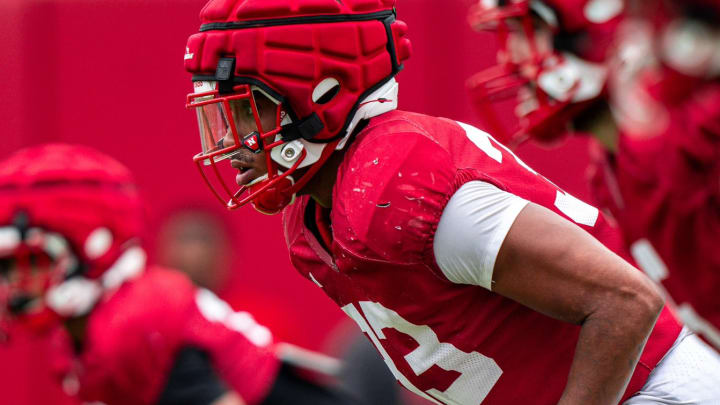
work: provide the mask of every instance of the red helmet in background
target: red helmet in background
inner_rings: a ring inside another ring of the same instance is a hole
[[[203,149],[194,159],[207,183],[221,202],[232,209],[251,202],[261,213],[277,213],[292,201],[296,192],[300,190],[336,149],[343,148],[360,121],[394,109],[397,105],[397,84],[394,79],[411,52],[410,42],[404,36],[408,27],[395,19],[394,0],[212,0],[201,10],[201,31],[188,39],[184,65],[193,76],[196,91],[188,96],[188,107],[197,111]],[[240,148],[246,148],[256,153],[264,152],[269,173],[240,188],[228,186],[236,171],[216,163],[232,156]],[[271,128],[263,127],[258,98],[273,102],[275,119]],[[243,134],[237,126],[237,114],[252,114],[258,130]],[[301,176],[297,170],[307,168]]]
[[[0,305],[0,314],[5,321],[11,318],[40,327],[47,327],[53,319],[81,316],[88,313],[105,292],[115,289],[126,280],[139,274],[145,269],[145,254],[139,243],[142,226],[142,210],[137,191],[128,170],[115,160],[90,148],[58,144],[51,144],[19,151],[0,163]]]
[[[620,0],[481,0],[470,9],[469,22],[476,30],[493,32],[498,38],[499,47],[497,64],[471,77],[468,82],[472,101],[495,136],[508,145],[515,146],[528,138],[543,142],[552,142],[567,133],[569,121],[604,93],[607,70],[603,64],[608,56],[614,33],[625,13],[625,2]],[[496,110],[503,101],[513,103],[516,119],[503,119]]]
[[[717,79],[720,74],[720,1],[714,0],[663,0],[652,6],[641,1],[638,10],[638,17],[651,21],[655,31],[654,37],[657,41],[657,52],[663,64],[679,73],[693,78],[704,79]]]
[[[670,124],[669,108],[684,102],[707,84],[717,80],[720,76],[720,0],[660,0],[655,2],[633,1],[629,3],[629,15],[618,31],[616,56],[613,64],[608,86],[615,121],[626,135],[647,137],[663,133]]]

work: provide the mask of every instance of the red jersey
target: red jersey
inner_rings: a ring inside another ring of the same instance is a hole
[[[720,349],[720,251],[717,247],[720,236],[720,84],[709,84],[679,100],[667,101],[661,90],[647,89],[654,94],[655,101],[662,104],[667,116],[667,125],[661,132],[652,134],[621,133],[617,152],[611,157],[596,150],[595,169],[591,182],[596,201],[612,213],[622,230],[625,241],[640,265],[654,280],[660,282],[680,308],[684,320],[698,332],[705,332],[703,325],[696,325],[695,312],[714,326],[715,331],[708,330],[705,337]]]
[[[255,323],[251,316],[246,313],[232,311],[230,307],[207,290],[198,289],[182,273],[158,268],[151,268],[139,278],[122,285],[107,301],[100,303],[91,313],[88,323],[85,344],[81,357],[80,385],[82,398],[87,401],[99,401],[109,405],[122,404],[155,404],[164,387],[177,353],[183,348],[197,348],[208,354],[215,369],[223,381],[249,404],[259,403],[270,390],[279,366],[279,361],[271,350],[272,337],[267,329]]]
[[[0,390],[3,404],[22,405],[50,404],[57,405],[80,405],[80,400],[76,397],[78,387],[76,378],[68,373],[73,364],[73,356],[69,339],[60,325],[52,329],[39,332],[35,330],[27,330],[18,323],[8,322],[7,339],[0,341]]]
[[[317,283],[361,328],[373,342],[396,377],[408,389],[438,404],[517,404],[521,403],[556,404],[566,384],[580,327],[550,318],[479,286],[451,283],[434,261],[433,237],[445,205],[456,190],[469,181],[482,180],[573,220],[615,252],[623,253],[619,236],[596,209],[573,198],[521,162],[517,157],[482,131],[453,121],[397,111],[373,118],[346,152],[333,192],[330,233],[308,196],[286,209],[284,216],[285,233],[292,261],[301,274]],[[648,375],[675,341],[681,328],[670,312],[664,309],[647,344],[624,397],[629,397],[643,385]]]

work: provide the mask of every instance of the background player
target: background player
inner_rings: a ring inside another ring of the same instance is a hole
[[[58,373],[66,389],[75,388],[83,402],[97,401],[108,404],[212,404],[219,405],[297,403],[319,404],[356,403],[298,375],[295,368],[278,360],[271,333],[245,312],[236,312],[208,290],[197,288],[180,272],[147,265],[142,243],[143,214],[138,194],[128,170],[115,160],[87,147],[54,144],[20,150],[0,164],[0,295],[3,321],[38,330],[57,330],[58,322],[62,321],[69,339],[52,354],[66,367]]]
[[[411,51],[404,24],[396,20],[392,1],[373,1],[351,4],[332,1],[255,3],[241,0],[234,2],[211,1],[201,12],[201,32],[189,38],[184,61],[195,82],[195,93],[188,96],[188,105],[198,113],[203,151],[194,158],[219,199],[231,209],[249,203],[265,213],[284,211],[285,234],[295,267],[321,288],[367,333],[399,381],[408,389],[436,403],[522,403],[530,398],[539,403],[617,403],[644,389],[652,401],[683,394],[653,390],[659,376],[698,356],[709,369],[695,375],[685,375],[683,384],[699,383],[705,400],[716,401],[720,396],[709,377],[720,372],[719,360],[697,338],[681,330],[648,279],[596,240],[622,253],[616,233],[596,209],[573,198],[532,170],[487,134],[464,124],[396,110],[397,84],[393,78]],[[225,176],[233,178],[240,189],[228,187]],[[640,403],[647,397],[637,396],[627,403]]]
[[[679,306],[679,314],[689,326],[720,349],[720,300],[717,295],[720,278],[720,259],[712,242],[720,232],[719,142],[718,131],[717,46],[709,43],[716,37],[720,13],[715,2],[695,1],[626,2],[618,1],[515,1],[501,5],[481,0],[470,12],[470,21],[477,30],[495,32],[501,44],[497,65],[475,75],[469,83],[477,105],[489,124],[507,134],[505,141],[511,145],[528,138],[547,144],[569,133],[591,134],[599,140],[593,146],[594,166],[591,184],[597,203],[610,211],[621,227],[626,245],[641,268],[654,280],[662,285]],[[506,131],[497,115],[500,97],[515,97],[517,126]]]

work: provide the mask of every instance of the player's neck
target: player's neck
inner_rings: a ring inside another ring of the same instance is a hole
[[[318,204],[329,209],[332,205],[332,193],[337,177],[338,168],[342,162],[344,155],[344,150],[335,151],[308,183],[300,194],[305,194],[310,195]]]
[[[343,160],[350,143],[366,128],[369,123],[369,119],[363,119],[358,123],[344,148],[340,150],[336,150],[302,190],[299,195],[309,195],[321,206],[327,208],[332,208],[332,193],[337,177],[338,170]]]

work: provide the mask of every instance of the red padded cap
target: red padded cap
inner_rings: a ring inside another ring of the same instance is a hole
[[[87,275],[92,278],[100,276],[119,256],[127,246],[126,242],[141,237],[144,216],[140,199],[129,170],[117,161],[89,147],[63,144],[49,144],[18,151],[0,164],[0,227],[13,223],[15,216],[20,210],[28,215],[31,227],[38,227],[60,234],[70,242],[78,258],[87,265]],[[94,252],[88,257],[85,246],[89,236],[100,228],[108,229],[112,237],[111,243],[103,252]]]
[[[223,22],[237,22],[261,19],[272,19],[291,18],[320,15],[353,14],[364,14],[383,11],[394,8],[395,0],[260,0],[211,0],[201,11],[200,16],[202,23]]]
[[[390,79],[400,70],[402,61],[410,57],[411,51],[410,41],[406,38],[407,24],[394,20],[394,0],[211,0],[201,12],[202,31],[191,36],[187,43],[185,69],[198,77],[213,78],[220,58],[235,57],[235,76],[255,83],[259,82],[283,97],[296,119],[302,119],[316,113],[325,127],[313,139],[327,142],[341,135],[359,100],[375,88]],[[321,104],[312,101],[313,90],[326,78],[335,78],[340,84],[339,92],[328,102]]]

